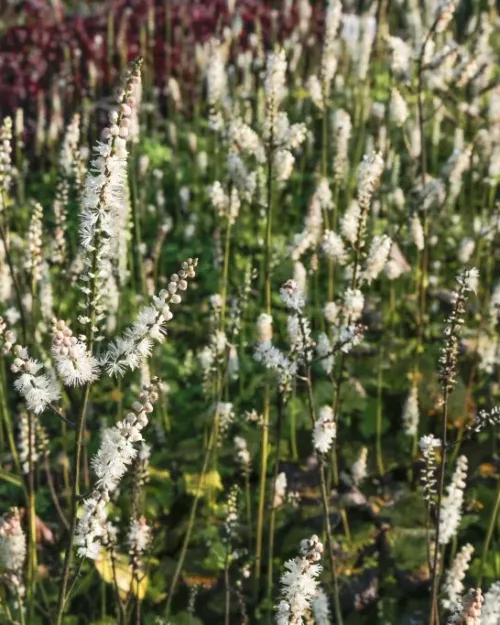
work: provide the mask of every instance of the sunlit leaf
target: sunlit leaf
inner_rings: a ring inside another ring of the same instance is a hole
[[[115,572],[113,570],[113,566],[109,553],[102,551],[100,557],[95,560],[95,565],[104,582],[115,585],[115,573],[116,575],[116,583],[121,597],[125,600],[131,592],[141,600],[145,597],[148,584],[148,576],[142,573],[138,583],[133,578],[129,557],[122,554],[116,555]]]

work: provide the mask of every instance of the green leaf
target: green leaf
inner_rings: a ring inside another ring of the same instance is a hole
[[[22,488],[23,486],[23,480],[18,476],[6,471],[4,471],[0,469],[0,479],[2,479],[14,485]]]

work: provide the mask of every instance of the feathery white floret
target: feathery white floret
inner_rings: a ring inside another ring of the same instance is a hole
[[[98,361],[88,350],[84,337],[76,338],[64,320],[54,321],[53,324],[52,347],[51,351],[56,370],[63,383],[68,386],[78,386],[89,383],[95,382],[98,378],[99,370]]]
[[[322,245],[322,249],[325,255],[330,259],[341,265],[345,264],[347,260],[347,256],[344,243],[341,237],[331,230],[326,230],[323,236]]]
[[[351,467],[351,473],[354,484],[357,486],[366,478],[367,474],[367,461],[368,449],[365,447],[363,447],[358,458]]]
[[[316,450],[325,455],[330,449],[336,436],[336,426],[333,409],[329,406],[323,406],[319,412],[319,417],[314,425],[313,436],[313,445]]]
[[[376,279],[383,270],[387,262],[391,250],[392,244],[391,238],[386,235],[381,235],[373,238],[363,272],[362,273],[362,278],[369,283]]]
[[[490,586],[484,597],[484,603],[482,607],[481,620],[481,625],[498,625],[500,622],[500,582],[496,582]]]
[[[281,593],[283,598],[276,608],[276,621],[278,625],[303,625],[306,613],[311,607],[312,602],[318,591],[318,583],[317,579],[321,571],[321,567],[318,563],[324,548],[317,536],[313,535],[310,539],[301,541],[300,555],[285,563],[285,571],[281,578]]]
[[[420,416],[418,400],[418,387],[413,384],[409,392],[404,405],[402,418],[404,431],[407,436],[416,436],[418,433],[418,429]]]

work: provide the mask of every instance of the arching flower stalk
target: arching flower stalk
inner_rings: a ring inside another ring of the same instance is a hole
[[[98,557],[102,545],[101,538],[105,535],[107,522],[106,505],[125,473],[139,453],[139,445],[143,440],[141,431],[148,423],[149,415],[153,410],[154,403],[158,400],[158,380],[154,379],[151,386],[144,388],[123,421],[117,423],[114,427],[104,430],[99,450],[92,460],[91,464],[97,477],[94,489],[83,505],[84,511],[76,526],[75,541],[79,556],[94,559]]]
[[[180,292],[185,291],[188,285],[188,280],[195,277],[195,270],[198,260],[191,258],[182,263],[179,273],[171,275],[166,289],[162,290],[158,295],[153,297],[150,305],[143,308],[139,313],[136,321],[127,329],[123,335],[112,342],[101,360],[109,375],[115,376],[124,375],[127,369],[134,371],[151,353],[154,343],[163,343],[166,333],[165,324],[173,318],[173,314],[169,306],[182,302]]]
[[[455,558],[450,568],[445,577],[444,588],[446,595],[442,600],[442,604],[445,609],[454,610],[464,591],[464,587],[463,580],[469,567],[469,565],[474,549],[471,544],[465,544]]]

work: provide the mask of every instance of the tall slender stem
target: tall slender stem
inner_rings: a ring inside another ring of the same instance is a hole
[[[33,415],[28,411],[28,481],[28,577],[27,591],[28,607],[28,615],[31,622],[34,616],[34,609],[35,579],[37,566],[36,549],[36,522],[35,499],[34,466],[33,457],[34,453],[35,433],[34,428]]]
[[[431,573],[432,586],[430,611],[429,620],[429,625],[434,625],[438,610],[437,599],[439,584],[438,564],[439,556],[440,520],[440,514],[444,489],[447,449],[447,431],[448,409],[448,402],[449,390],[445,385],[443,401],[444,401],[442,423],[442,452],[440,466],[440,473],[438,495],[436,510],[436,532],[434,552]]]
[[[230,245],[231,225],[231,221],[229,217],[227,219],[225,237],[224,263],[223,267],[222,286],[222,292],[221,297],[222,301],[221,320],[221,330],[224,326],[226,307],[226,302],[228,286],[229,261],[230,257]]]
[[[68,585],[74,538],[77,520],[77,513],[81,464],[81,456],[83,436],[88,402],[90,394],[91,385],[88,383],[85,387],[83,400],[77,424],[77,432],[75,442],[75,458],[71,497],[71,510],[70,523],[68,535],[68,541],[65,554],[63,573],[59,594],[56,625],[61,625],[64,613],[65,605],[67,599],[66,592]]]
[[[283,399],[281,393],[278,397],[278,415],[276,429],[276,449],[275,464],[273,473],[272,488],[270,499],[270,514],[269,533],[268,556],[267,585],[268,619],[270,619],[272,613],[271,609],[272,603],[273,573],[274,538],[277,508],[274,504],[274,496],[279,469],[281,441],[282,426],[283,420]]]
[[[264,397],[264,409],[261,439],[261,457],[259,491],[259,502],[256,535],[255,564],[255,589],[257,594],[260,577],[265,499],[269,440],[268,436],[269,420],[270,391],[268,385],[266,385]],[[265,258],[265,306],[266,312],[269,316],[272,310],[271,299],[271,265],[270,261],[271,255],[272,233],[272,183],[273,169],[272,165],[273,155],[273,131],[274,123],[271,121],[271,135],[268,148],[267,161],[267,192],[266,215]]]
[[[327,538],[331,574],[334,591],[334,602],[336,619],[337,625],[343,625],[342,613],[340,601],[337,569],[331,527],[329,509],[329,503],[324,459],[322,455],[320,457],[320,479],[322,503],[325,527]],[[310,366],[307,367],[306,378],[308,405],[311,420],[313,428],[316,421]]]
[[[203,485],[214,446],[216,437],[217,415],[217,411],[215,411],[212,421],[208,444],[205,452],[202,469],[198,481],[196,490],[191,508],[188,524],[181,551],[170,587],[166,606],[165,615],[166,621],[170,617],[173,597],[181,574],[194,525],[198,505],[203,489]]]
[[[499,514],[500,508],[500,477],[498,480],[495,503],[493,509],[490,520],[485,541],[484,543],[477,583],[477,587],[480,588],[482,582],[484,567],[488,553],[491,540],[496,523]]]

